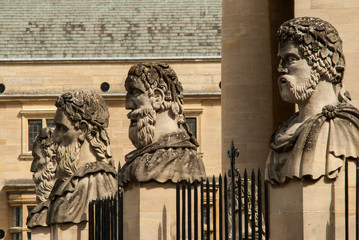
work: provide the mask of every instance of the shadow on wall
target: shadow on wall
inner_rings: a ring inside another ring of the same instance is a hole
[[[332,198],[330,205],[330,210],[329,208],[330,216],[328,224],[327,222],[326,236],[326,240],[330,240],[335,239],[335,208],[334,210],[335,202],[335,185],[333,181],[331,188],[331,200]]]
[[[158,240],[167,240],[167,213],[166,206],[163,207],[162,216],[162,223],[159,224],[158,231]]]

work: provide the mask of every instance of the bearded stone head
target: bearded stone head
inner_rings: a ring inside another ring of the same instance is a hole
[[[57,144],[53,142],[53,138],[54,128],[43,128],[40,133],[36,136],[32,150],[32,154],[34,158],[31,167],[31,172],[33,172],[33,179],[36,185],[35,189],[36,193],[37,204],[48,200],[51,191],[54,185],[55,179],[56,181],[55,174],[57,165],[55,157],[56,155]]]
[[[329,23],[321,19],[312,17],[298,17],[290,20],[282,24],[277,32],[277,36],[279,44],[279,50],[278,55],[280,59],[278,70],[281,75],[278,81],[280,91],[283,99],[290,102],[303,101],[307,100],[313,93],[319,81],[326,81],[333,84],[333,89],[336,91],[339,101],[349,100],[349,93],[341,91],[343,86],[342,82],[344,74],[345,62],[342,46],[342,41],[336,29]],[[300,70],[295,69],[297,60],[304,60],[309,69],[300,68]],[[297,80],[300,73],[305,80]],[[295,97],[289,98],[289,92]],[[286,86],[289,86],[289,90],[286,92]],[[295,70],[297,75],[293,77]]]
[[[171,129],[179,129],[186,125],[184,116],[183,105],[182,85],[173,69],[168,65],[164,63],[139,63],[130,68],[125,84],[126,92],[126,109],[131,110],[127,117],[132,121],[129,128],[129,137],[135,147],[139,149],[144,147],[154,142],[156,137],[156,132],[165,127],[157,125],[159,114],[168,118],[167,124],[173,122],[176,126]]]
[[[73,175],[78,168],[78,162],[80,158],[80,152],[82,144],[86,141],[89,143],[90,151],[95,157],[97,161],[101,161],[109,164],[113,166],[112,156],[110,148],[110,142],[107,131],[109,119],[109,114],[107,106],[103,98],[98,94],[88,90],[81,90],[77,91],[71,91],[64,94],[59,97],[56,102],[57,111],[54,120],[56,127],[54,137],[54,141],[58,143],[57,158],[58,166],[56,174],[58,178],[64,181]]]

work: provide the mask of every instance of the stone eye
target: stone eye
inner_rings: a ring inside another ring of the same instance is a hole
[[[133,92],[133,95],[137,96],[142,94],[142,91],[141,91],[137,89],[133,89],[132,94]]]
[[[298,60],[295,56],[288,56],[287,61],[289,64],[293,63]]]

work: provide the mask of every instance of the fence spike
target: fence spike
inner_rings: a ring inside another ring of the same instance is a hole
[[[244,184],[243,188],[244,192],[244,216],[245,223],[244,225],[245,239],[248,239],[249,235],[249,231],[248,227],[249,223],[248,204],[248,184],[247,171],[245,168],[244,175]]]
[[[228,218],[228,193],[227,176],[225,173],[224,178],[224,209],[225,217],[224,215],[225,221],[225,230],[224,228],[225,234],[225,238],[226,240],[229,239]]]
[[[262,218],[262,196],[263,198],[262,191],[262,182],[261,173],[260,169],[258,169],[257,184],[258,188],[257,189],[258,195],[257,193],[258,199],[258,239],[262,239],[263,232],[262,223],[263,225]]]
[[[207,177],[206,182],[206,223],[207,227],[206,232],[207,239],[210,239],[210,200],[209,187],[210,189],[209,185],[209,181]]]
[[[187,220],[188,224],[187,230],[188,228],[188,239],[192,239],[192,223],[191,212],[192,208],[191,199],[191,184],[189,179],[187,182],[187,188],[188,192],[187,197],[188,195],[187,205],[188,215]]]
[[[256,203],[255,198],[256,197],[255,188],[256,184],[255,179],[255,174],[254,169],[252,169],[251,178],[251,229],[252,227],[251,232],[252,239],[255,239],[255,233],[256,229],[255,224]]]
[[[220,173],[219,176],[218,180],[219,186],[219,219],[219,239],[222,240],[223,240],[223,197],[222,180],[222,176]]]
[[[185,182],[183,179],[182,184],[182,239],[185,240],[186,236],[186,225],[185,227],[186,219],[185,220],[186,213],[186,203],[185,205],[186,199]]]
[[[241,175],[239,172],[238,177],[238,183],[237,181],[238,189],[238,217],[239,215],[238,222],[238,235],[240,240],[242,239],[242,232],[243,234],[242,227],[242,194],[242,186]]]
[[[212,204],[213,212],[212,216],[213,222],[212,220],[213,228],[213,238],[211,239],[215,240],[217,239],[216,218],[216,210],[217,212],[216,205],[216,184],[215,177],[213,174],[212,181]]]

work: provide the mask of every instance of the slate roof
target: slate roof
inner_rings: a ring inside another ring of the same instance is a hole
[[[91,59],[110,58],[173,58],[220,57],[221,51],[221,32],[222,0],[217,0],[0,0],[0,59],[66,59],[87,58]]]

